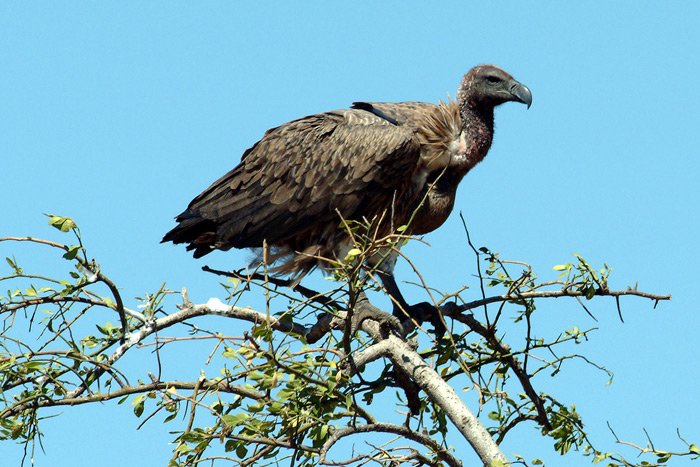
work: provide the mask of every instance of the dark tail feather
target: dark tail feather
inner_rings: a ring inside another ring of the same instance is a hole
[[[193,256],[196,258],[202,257],[212,251],[222,241],[216,232],[218,227],[215,222],[202,218],[198,211],[185,211],[175,219],[180,223],[165,235],[160,243],[171,242],[175,244],[188,243],[186,250],[190,251],[194,250]]]

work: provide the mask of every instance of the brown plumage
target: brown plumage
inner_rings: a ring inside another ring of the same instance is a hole
[[[163,242],[184,243],[199,258],[215,249],[260,248],[264,240],[274,248],[277,270],[284,274],[301,276],[317,266],[327,266],[319,257],[336,257],[349,242],[344,230],[339,227],[340,215],[347,220],[373,219],[384,214],[384,231],[406,224],[427,193],[426,202],[416,213],[410,228],[412,234],[424,234],[441,226],[453,209],[457,186],[466,173],[484,158],[492,142],[494,107],[508,100],[531,104],[531,92],[501,69],[490,65],[481,65],[465,74],[457,94],[457,102],[433,104],[417,102],[391,103],[354,103],[352,108],[308,116],[268,130],[262,139],[243,154],[241,163],[194,199],[185,211],[176,218],[178,225],[164,236]]]

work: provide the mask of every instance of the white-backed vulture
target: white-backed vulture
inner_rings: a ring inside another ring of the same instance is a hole
[[[176,217],[178,225],[165,235],[163,242],[185,243],[197,259],[216,249],[261,248],[264,240],[271,248],[277,272],[299,278],[316,267],[328,270],[328,263],[318,258],[342,258],[350,243],[346,229],[339,227],[340,220],[384,219],[380,233],[389,233],[390,229],[407,224],[413,215],[408,231],[416,236],[432,231],[444,223],[453,208],[458,184],[467,173],[485,157],[492,143],[495,106],[510,101],[531,105],[531,91],[499,67],[482,65],[472,69],[464,76],[454,101],[433,104],[420,102],[380,103],[356,102],[351,109],[339,110],[308,116],[268,130],[262,139],[245,152],[240,163],[194,199],[185,211]],[[408,307],[393,279],[394,256],[381,265],[383,284],[395,303],[394,314],[403,317],[405,311],[416,315],[431,307],[424,303]]]

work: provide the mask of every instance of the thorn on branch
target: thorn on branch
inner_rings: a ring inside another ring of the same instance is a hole
[[[622,323],[624,323],[624,320],[622,315],[620,301],[619,296],[615,296],[617,311],[618,311],[618,315]],[[658,300],[656,300],[655,304],[657,304],[658,304]],[[655,307],[657,305],[654,305],[654,306]]]
[[[576,296],[576,298],[579,303],[590,317],[596,322],[598,322],[597,318],[590,312],[581,299],[580,296]]]

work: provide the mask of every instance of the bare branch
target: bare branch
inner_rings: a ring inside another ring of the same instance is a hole
[[[522,292],[488,297],[480,300],[477,300],[443,310],[444,315],[457,319],[460,313],[492,303],[528,299],[550,298],[571,297],[579,297],[587,295],[583,292],[570,289],[561,289],[563,290]],[[617,291],[600,289],[596,290],[596,295],[603,296],[611,296],[616,297],[628,295],[637,296],[658,301],[663,300],[672,300],[672,295],[660,295],[643,292],[635,289],[628,288],[627,290],[621,290]]]
[[[27,236],[28,237],[17,237],[9,236],[7,237],[0,238],[0,242],[5,241],[13,241],[24,242],[24,241],[48,245],[57,248],[62,249],[65,251],[69,251],[69,248],[65,245],[55,242],[41,239]]]
[[[59,399],[42,399],[31,404],[36,407],[69,406],[95,402],[101,402],[134,394],[141,394],[156,390],[167,390],[171,388],[185,390],[194,390],[201,381],[192,381],[194,382],[178,381],[154,382],[149,384],[145,384],[133,386],[129,386],[107,393],[95,393],[82,397],[67,397]],[[232,385],[224,380],[212,380],[204,379],[199,386],[201,390],[215,391],[234,394],[244,397],[259,400],[267,400],[267,396],[264,394],[246,387],[237,385]],[[24,409],[22,407],[14,406],[6,409],[0,413],[0,418],[9,417]]]
[[[529,377],[519,362],[512,353],[511,347],[497,339],[494,327],[486,328],[470,314],[469,315],[460,315],[458,319],[468,325],[474,331],[486,339],[489,344],[494,349],[501,355],[498,358],[503,360],[513,371],[520,382],[525,392],[535,406],[538,414],[537,419],[538,423],[548,430],[552,429],[547,416],[544,406],[544,402],[538,395],[533,388]]]
[[[407,427],[388,423],[372,423],[374,424],[360,425],[334,430],[322,447],[319,459],[319,464],[330,464],[326,460],[327,454],[334,444],[344,437],[359,433],[368,433],[372,432],[391,433],[399,435],[408,439],[419,443],[429,448],[442,460],[452,467],[462,467],[462,462],[446,449],[430,437],[421,433],[414,431]]]

